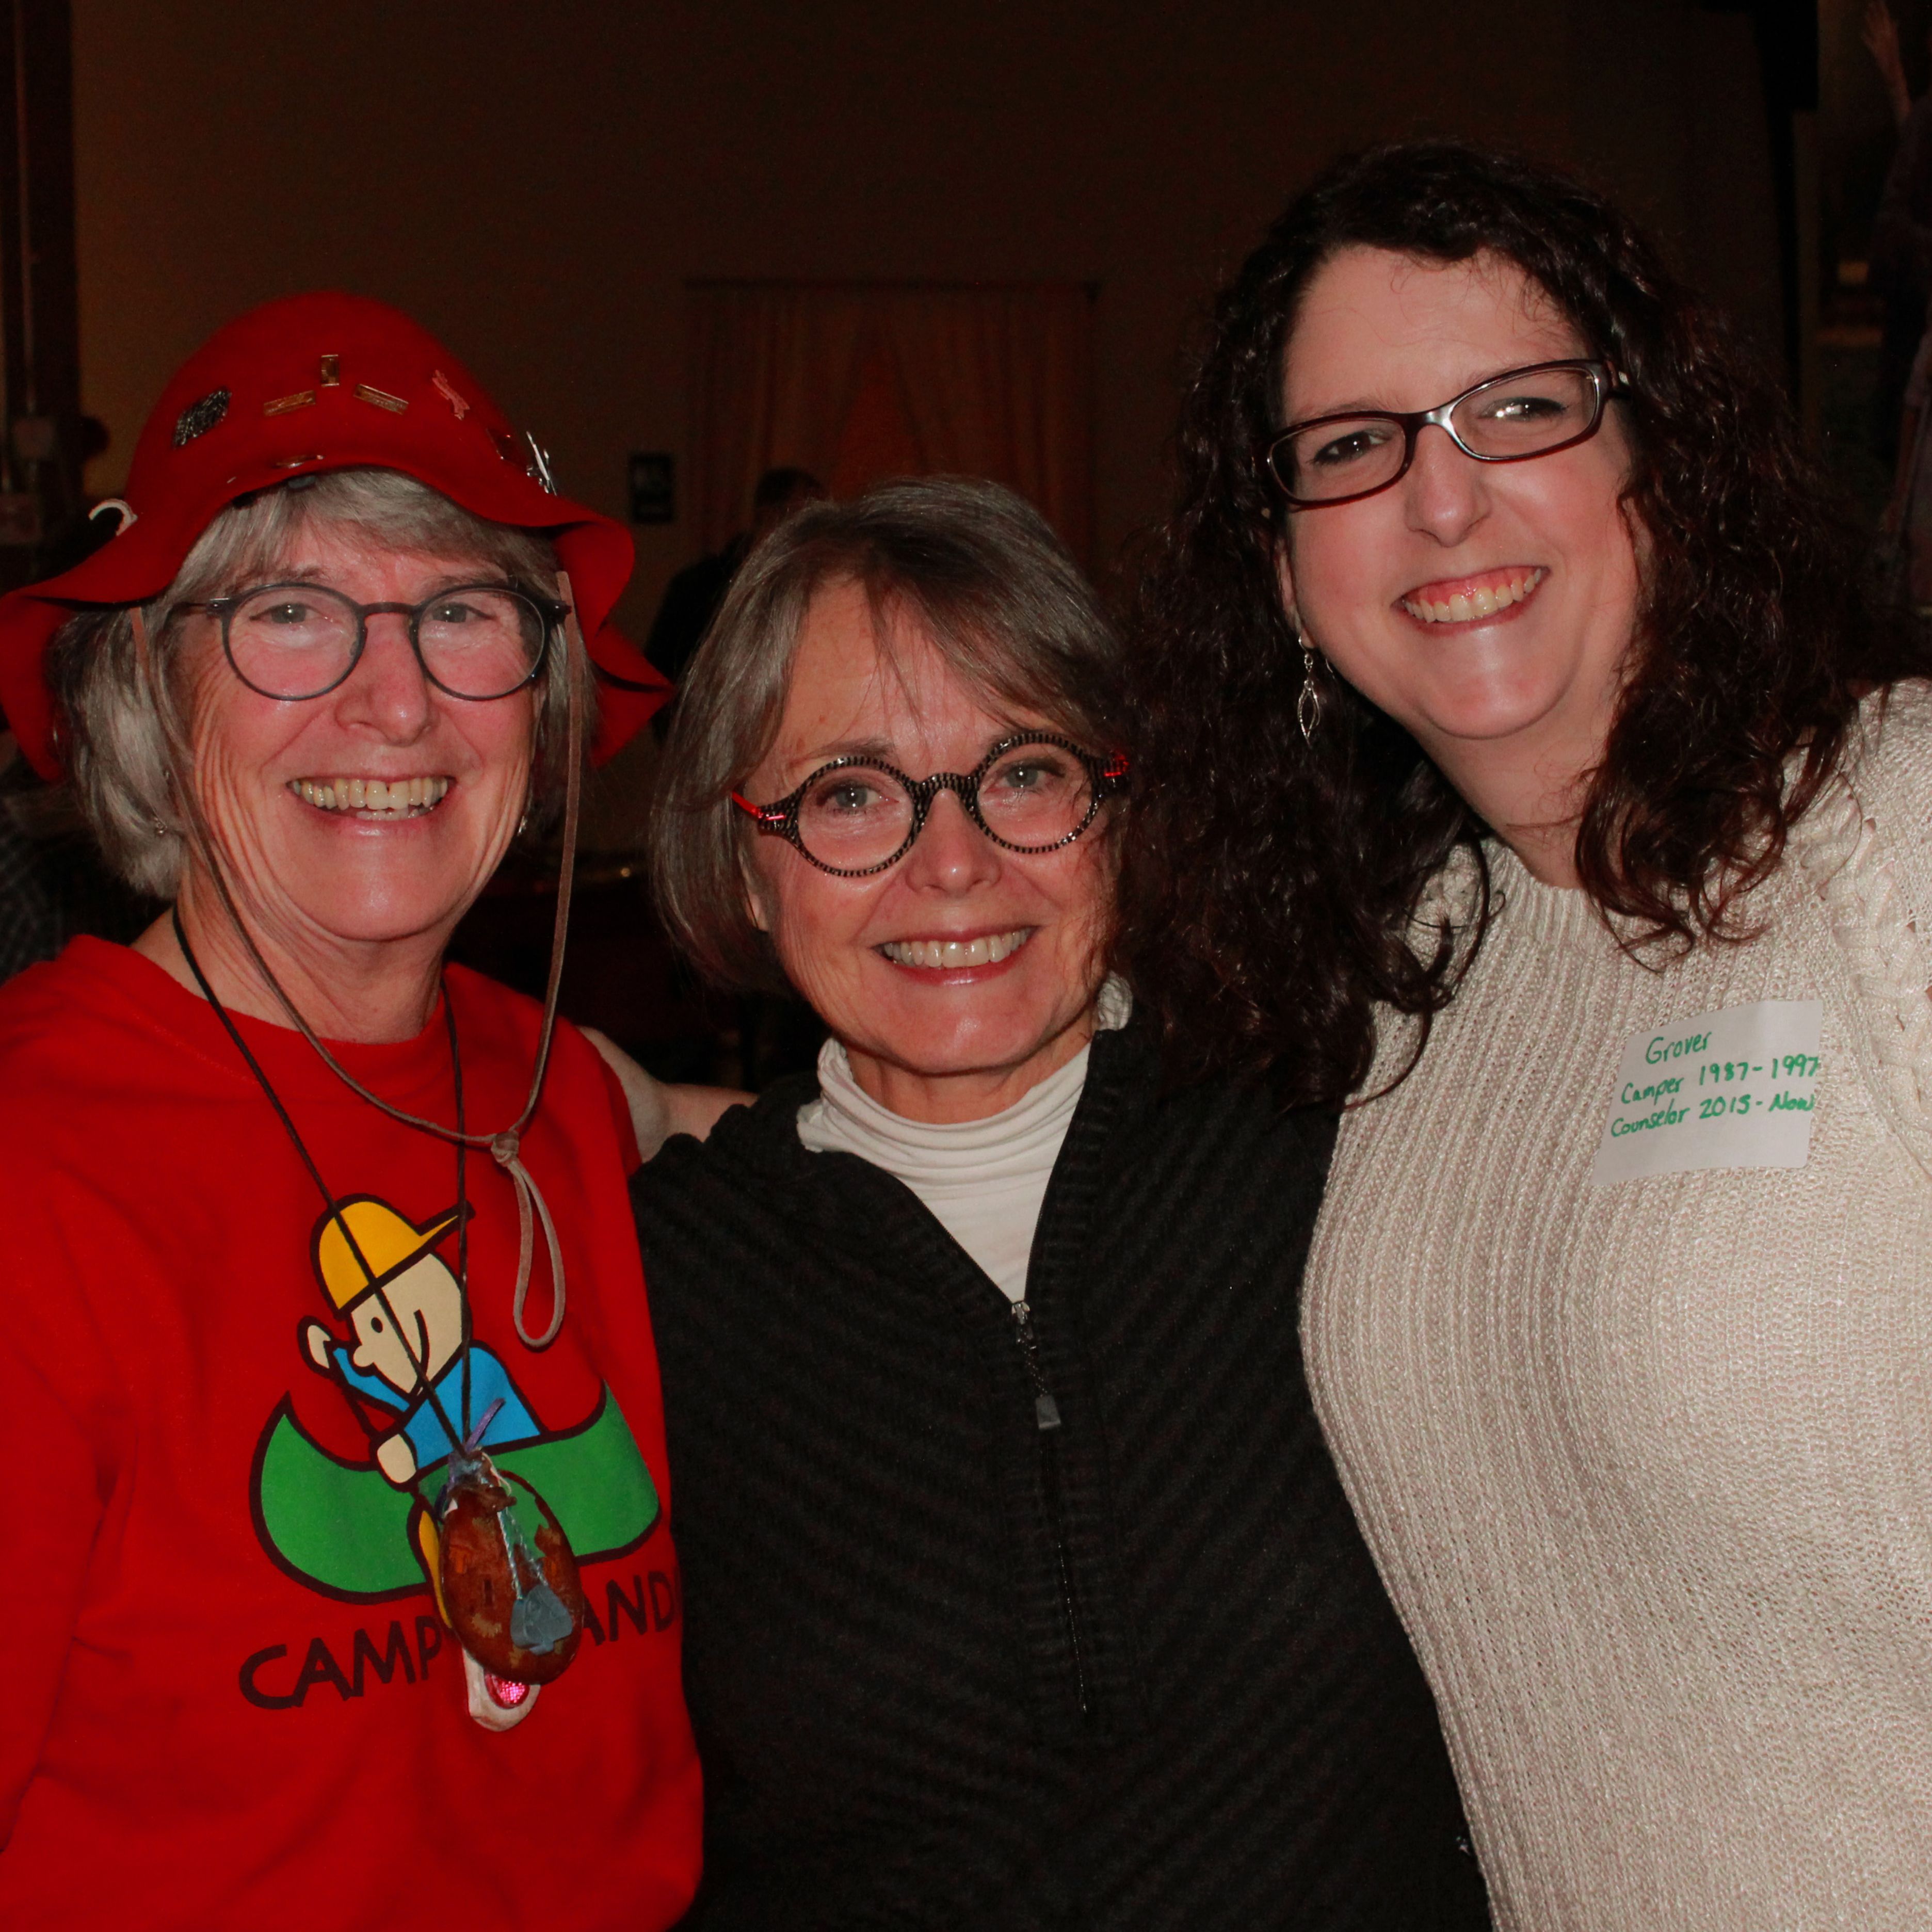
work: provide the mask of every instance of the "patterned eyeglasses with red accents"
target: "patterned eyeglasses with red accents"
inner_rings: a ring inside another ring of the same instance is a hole
[[[953,792],[985,836],[1006,850],[1023,854],[1047,853],[1073,842],[1090,827],[1107,800],[1124,790],[1130,765],[1124,752],[1099,757],[1064,736],[1029,734],[1003,740],[969,772],[936,772],[917,780],[883,760],[862,755],[842,757],[819,767],[784,798],[761,807],[734,790],[730,801],[754,820],[760,834],[784,838],[815,866],[839,877],[860,877],[883,871],[904,856],[919,837],[934,800],[941,791]]]

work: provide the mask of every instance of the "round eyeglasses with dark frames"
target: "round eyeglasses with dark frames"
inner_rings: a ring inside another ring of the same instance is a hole
[[[478,703],[507,697],[536,682],[544,667],[554,633],[568,614],[568,605],[500,581],[461,584],[443,589],[415,604],[392,602],[362,604],[324,585],[290,581],[260,586],[236,594],[176,606],[176,612],[205,611],[220,624],[224,654],[236,675],[250,689],[269,698],[294,702],[320,697],[338,687],[352,674],[366,647],[368,619],[386,614],[405,617],[411,646],[427,681],[450,697]]]
[[[1394,485],[1412,466],[1420,429],[1432,425],[1442,429],[1463,454],[1480,463],[1526,461],[1575,446],[1596,434],[1609,401],[1628,398],[1628,384],[1613,364],[1598,358],[1569,358],[1525,366],[1486,379],[1437,407],[1422,412],[1358,410],[1331,413],[1288,425],[1271,437],[1259,454],[1262,466],[1292,511],[1358,501]]]
[[[1000,741],[971,772],[936,772],[917,780],[881,760],[857,755],[836,758],[815,770],[786,797],[761,807],[734,790],[730,802],[753,819],[760,834],[783,837],[818,868],[838,877],[860,878],[885,870],[904,856],[920,836],[932,806],[940,791],[952,791],[986,838],[1006,850],[1024,854],[1047,853],[1072,843],[1088,828],[1106,800],[1123,790],[1129,764],[1124,752],[1097,758],[1070,739],[1048,734],[1022,734]]]

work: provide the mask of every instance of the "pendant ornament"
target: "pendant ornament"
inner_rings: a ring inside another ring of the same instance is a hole
[[[448,1480],[436,1505],[440,1549],[440,1591],[452,1626],[466,1651],[493,1677],[514,1684],[541,1686],[561,1676],[575,1657],[586,1624],[586,1605],[574,1552],[553,1511],[526,1480],[502,1472],[479,1442],[491,1417],[487,1413],[465,1443],[450,1457]]]
[[[1304,640],[1301,644],[1305,672],[1296,705],[1297,722],[1305,745],[1312,745],[1314,734],[1319,726],[1322,709],[1322,697],[1314,676],[1318,654]]]

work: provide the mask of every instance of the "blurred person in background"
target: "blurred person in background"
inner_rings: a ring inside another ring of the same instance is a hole
[[[1133,664],[1142,755],[1124,943],[1178,1070],[1270,1079],[1285,1102],[1345,1108],[1306,1286],[1304,1335],[1314,1401],[1359,1517],[1435,1690],[1500,1922],[1535,1932],[1736,1932],[1832,1922],[1894,1932],[1932,1924],[1932,1471],[1924,1424],[1932,1393],[1932,653],[1865,609],[1859,535],[1837,521],[1783,398],[1618,210],[1544,168],[1451,143],[1418,143],[1340,161],[1294,198],[1224,292],[1180,428],[1183,490],[1146,586]]]
[[[0,1168],[9,1291],[0,1352],[0,1463],[10,1469],[9,1716],[0,1733],[0,1918],[10,1927],[410,1926],[668,1928],[682,1914],[698,1871],[700,1777],[684,1708],[657,1366],[623,1184],[635,1154],[622,1099],[584,1040],[535,1003],[443,960],[450,933],[525,824],[573,823],[581,750],[611,751],[648,716],[662,687],[605,621],[631,568],[627,532],[554,493],[544,460],[442,346],[380,303],[326,294],[272,302],[222,329],[172,378],[140,438],[117,535],[81,566],[0,602],[0,700],[37,770],[64,778],[121,876],[170,908],[127,946],[83,937],[0,989]]]
[[[1868,0],[1861,19],[1861,37],[1876,67],[1895,124],[1902,130],[1910,116],[1912,104],[1897,25],[1887,0]]]
[[[1922,619],[1932,616],[1932,331],[1922,339],[1904,390],[1898,451],[1892,489],[1881,519],[1881,532],[1897,547],[1886,556],[1896,560],[1896,573],[1886,586],[1893,598]]]
[[[38,961],[54,958],[62,947],[62,937],[50,884],[36,844],[14,815],[4,794],[0,792],[0,982]],[[0,731],[0,779],[3,779],[17,761],[17,745],[10,731]]]
[[[817,1069],[724,1114],[706,1142],[674,1137],[634,1183],[679,1486],[689,1695],[706,1776],[706,1875],[694,1927],[1184,1928],[1451,1928],[1488,1922],[1430,1700],[1350,1516],[1310,1412],[1297,1347],[1297,1286],[1334,1133],[1326,1112],[1278,1113],[1265,1091],[1232,1082],[1168,1091],[1154,1037],[1106,966],[1124,821],[1118,647],[1071,560],[1031,508],[996,484],[932,478],[801,511],[754,552],[733,586],[683,695],[652,832],[654,866],[670,927],[715,978],[796,987],[831,1030]]]
[[[668,586],[646,642],[646,653],[656,668],[679,686],[684,682],[688,668],[732,582],[753,549],[796,510],[826,497],[825,488],[812,472],[796,466],[780,466],[765,471],[754,488],[751,527],[734,536],[721,552],[705,556],[676,574]],[[779,1076],[808,1067],[824,1036],[823,1027],[800,1001],[785,992],[747,991],[736,1003],[734,1077],[755,1090]],[[676,699],[653,720],[653,729],[662,739],[675,717]]]
[[[1862,22],[1862,38],[1879,70],[1899,130],[1898,145],[1882,188],[1870,243],[1868,284],[1880,300],[1882,312],[1879,376],[1873,402],[1874,445],[1887,463],[1910,457],[1910,436],[1901,431],[1901,411],[1918,405],[1906,393],[1916,354],[1926,332],[1928,300],[1932,298],[1932,94],[1912,101],[1895,22],[1886,0],[1869,0]]]
[[[680,684],[727,592],[752,550],[796,510],[825,496],[824,484],[809,471],[795,466],[778,466],[765,471],[754,488],[750,527],[732,538],[721,551],[705,556],[676,573],[668,583],[646,640],[645,654],[653,666],[675,686]]]
[[[79,821],[63,789],[40,782],[22,755],[13,733],[0,728],[0,982],[40,961],[54,958],[71,938],[82,932],[126,944],[151,922],[158,908],[152,898],[129,887],[104,867],[92,836]]]
[[[1900,130],[1900,143],[1875,232],[1874,256],[1881,264],[1879,282],[1886,305],[1880,382],[1874,409],[1882,430],[1880,445],[1895,440],[1893,487],[1881,520],[1881,530],[1895,544],[1900,579],[1892,587],[1898,601],[1922,616],[1932,613],[1932,332],[1927,329],[1923,290],[1932,289],[1932,199],[1915,220],[1908,184],[1932,164],[1932,96],[1915,108],[1910,98],[1895,23],[1885,0],[1870,0],[1863,20],[1863,38],[1878,67]],[[1897,367],[1903,356],[1909,371],[1900,381]],[[1913,262],[1926,263],[1924,274],[1914,277]],[[1906,350],[1904,341],[1916,331],[1916,344]]]

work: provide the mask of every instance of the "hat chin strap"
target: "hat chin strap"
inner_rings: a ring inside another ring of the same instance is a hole
[[[454,1144],[486,1150],[514,1184],[519,1212],[520,1255],[512,1307],[516,1332],[527,1347],[542,1350],[556,1340],[565,1317],[566,1294],[564,1264],[555,1224],[540,1189],[520,1158],[520,1140],[540,1105],[554,1032],[566,943],[580,810],[583,739],[583,676],[589,664],[568,573],[557,572],[559,600],[564,603],[568,694],[565,812],[552,945],[538,1048],[526,1104],[512,1125],[496,1132],[465,1132],[398,1108],[362,1084],[340,1064],[302,1015],[268,964],[243,918],[220,860],[219,847],[195,792],[182,776],[187,764],[172,706],[166,701],[154,660],[143,608],[132,607],[131,623],[142,679],[163,728],[164,770],[184,822],[187,838],[216,887],[217,894],[250,961],[292,1024],[332,1072],[358,1096],[398,1122]],[[554,1312],[542,1334],[531,1334],[524,1322],[538,1221],[541,1222],[550,1260]]]

